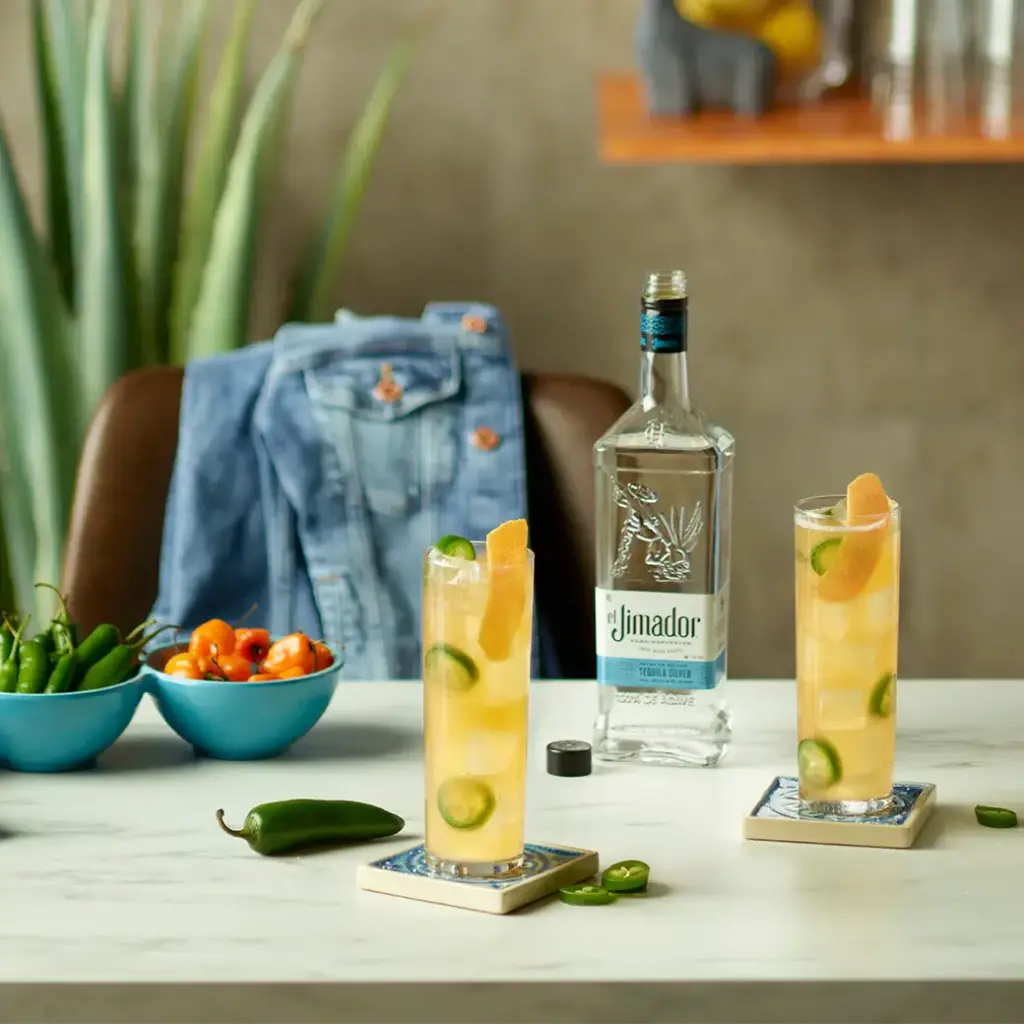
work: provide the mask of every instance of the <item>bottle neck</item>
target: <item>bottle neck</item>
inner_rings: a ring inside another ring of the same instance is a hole
[[[685,351],[669,353],[646,350],[642,353],[640,376],[640,391],[642,402],[645,408],[651,408],[657,405],[674,404],[690,412],[691,406],[688,387],[687,356]]]
[[[687,305],[684,297],[644,304],[641,316],[641,334],[642,354],[640,376],[640,392],[643,405],[646,409],[661,404],[673,404],[689,411],[691,407],[688,387],[687,364]]]

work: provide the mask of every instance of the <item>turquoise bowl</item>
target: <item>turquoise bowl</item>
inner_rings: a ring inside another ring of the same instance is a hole
[[[160,670],[170,657],[183,649],[179,644],[157,649],[147,659],[142,670],[159,711],[171,729],[199,753],[216,759],[238,761],[265,759],[280,755],[312,729],[324,714],[335,692],[344,660],[341,648],[329,643],[335,662],[320,672],[298,678],[263,682],[236,682],[212,680],[192,680],[169,676]]]
[[[146,689],[146,680],[141,673],[134,678],[115,686],[90,691],[55,694],[32,694],[0,693],[0,760],[12,769],[25,772],[61,772],[88,766],[120,737],[131,721]]]

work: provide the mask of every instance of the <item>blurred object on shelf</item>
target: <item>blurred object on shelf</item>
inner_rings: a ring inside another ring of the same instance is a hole
[[[1013,0],[876,0],[865,25],[868,38],[865,72],[876,108],[883,117],[886,137],[903,141],[922,131],[943,135],[974,122],[985,137],[1006,138],[1011,131],[1015,83],[1013,60],[1016,38],[1021,29],[1018,3]]]
[[[694,130],[700,135],[729,130],[727,116],[710,114],[715,108],[748,118],[759,118],[771,111],[770,121],[788,114],[805,120],[819,103],[833,104],[838,112],[857,110],[856,123],[863,121],[886,143],[931,139],[1014,140],[1024,124],[1024,67],[1013,51],[1024,41],[1023,0],[659,0],[645,0],[637,30],[637,47],[646,113],[659,117],[688,119],[708,110]],[[848,127],[852,122],[845,114],[832,120]],[[928,153],[940,153],[942,145],[928,147]]]
[[[915,72],[918,50],[918,0],[881,0],[871,20],[873,52],[871,90],[875,103],[880,107],[884,122],[884,134],[888,139],[903,140],[914,134]]]
[[[980,120],[983,133],[991,138],[1005,138],[1010,134],[1014,95],[1014,52],[1022,24],[1016,0],[989,0],[977,6],[982,9],[981,22],[978,26],[979,52],[978,66],[980,91]]]
[[[821,22],[822,43],[820,63],[804,82],[802,89],[802,99],[818,100],[826,91],[839,88],[848,83],[854,71],[853,39],[854,9],[853,0],[819,0],[817,5]]]
[[[676,6],[678,0],[645,0],[637,27],[637,57],[649,112],[656,116],[689,116],[705,108],[727,108],[740,115],[757,118],[770,105],[778,75],[778,64],[770,48],[759,40],[747,35],[697,24],[681,16]]]
[[[823,47],[821,24],[811,0],[676,0],[676,8],[683,18],[703,28],[744,35],[759,40],[770,48],[777,61],[779,78],[782,83],[799,82],[819,69]]]
[[[922,86],[925,105],[925,124],[928,131],[940,133],[947,131],[951,126],[962,124],[967,114],[967,94],[969,75],[971,24],[970,12],[963,0],[923,0],[920,30],[922,34],[921,69],[919,80],[923,79]]]
[[[845,85],[854,72],[853,40],[854,0],[671,0],[671,4],[651,0],[643,8],[638,29],[638,47],[652,114],[688,115],[704,107],[722,106],[754,117],[772,105],[818,100],[828,91]],[[751,90],[763,88],[764,59],[742,45],[748,40],[761,42],[775,58],[769,95],[755,97]],[[689,88],[690,98],[680,101],[679,94],[699,81],[700,88]],[[688,31],[688,27],[703,30],[699,36]],[[674,62],[667,55],[670,50],[678,55]]]

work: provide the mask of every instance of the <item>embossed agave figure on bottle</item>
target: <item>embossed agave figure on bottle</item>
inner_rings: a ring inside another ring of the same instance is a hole
[[[730,715],[724,699],[730,557],[733,438],[727,430],[708,421],[690,402],[687,373],[687,281],[681,270],[649,274],[641,304],[641,397],[595,445],[597,520],[597,584],[595,597],[599,706],[595,729],[595,753],[603,760],[635,760],[660,764],[711,766],[719,763],[731,741]]]

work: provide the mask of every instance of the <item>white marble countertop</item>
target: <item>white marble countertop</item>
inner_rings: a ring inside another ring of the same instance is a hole
[[[775,774],[793,772],[796,697],[791,681],[730,682],[737,743],[721,768],[708,770],[601,765],[582,780],[545,775],[543,748],[552,739],[589,736],[596,689],[593,683],[537,683],[532,691],[528,839],[597,849],[604,865],[630,856],[647,860],[660,887],[646,899],[580,909],[550,900],[505,918],[358,891],[356,865],[413,843],[422,836],[420,687],[412,683],[342,684],[324,721],[286,756],[272,761],[237,764],[200,759],[165,726],[147,696],[126,735],[89,771],[53,776],[4,773],[0,779],[0,876],[5,884],[0,929],[0,1019],[67,1020],[150,1020],[569,1020],[764,1020],[1024,1020],[1024,831],[978,828],[971,808],[979,802],[1024,808],[1024,687],[1012,681],[901,681],[897,777],[938,784],[938,808],[913,850],[893,851],[748,842],[741,838],[741,820]],[[349,798],[379,803],[408,819],[406,834],[376,845],[284,859],[262,858],[217,829],[213,811],[222,806],[234,824],[256,803],[298,796]],[[54,983],[104,983],[88,989]]]

